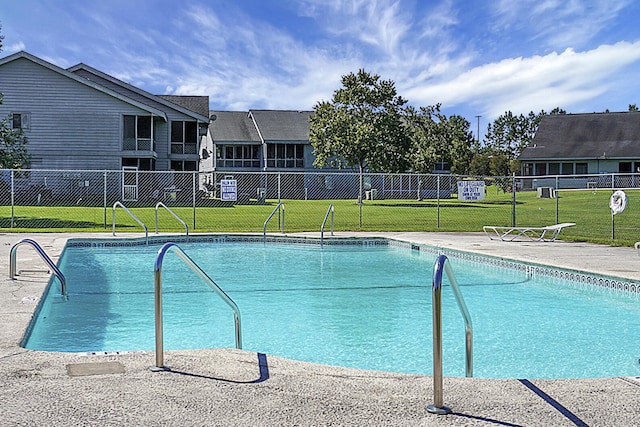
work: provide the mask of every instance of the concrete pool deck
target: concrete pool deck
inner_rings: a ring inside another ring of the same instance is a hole
[[[165,363],[172,371],[152,373],[148,368],[156,363],[154,351],[94,355],[32,351],[21,348],[19,344],[50,276],[39,271],[26,271],[15,280],[8,278],[10,248],[23,238],[33,238],[56,262],[68,238],[112,238],[111,234],[44,233],[40,234],[0,234],[0,268],[5,274],[0,290],[0,425],[195,425],[256,426],[317,425],[463,426],[640,426],[640,377],[544,380],[509,379],[503,380],[444,377],[444,404],[453,410],[450,415],[432,415],[424,407],[434,403],[432,377],[359,370],[306,363],[236,349],[215,349],[165,352]],[[506,242],[489,240],[483,233],[336,233],[336,237],[361,236],[385,236],[412,242],[612,276],[640,281],[640,257],[635,249],[581,243],[555,242]],[[18,269],[43,270],[45,265],[31,248],[18,250]],[[117,237],[141,237],[137,233]],[[303,233],[316,238],[320,233]]]

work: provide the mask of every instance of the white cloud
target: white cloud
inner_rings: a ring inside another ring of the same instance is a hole
[[[458,106],[469,103],[474,105],[486,115],[494,117],[508,110],[519,113],[544,109],[548,110],[558,106],[563,108],[582,101],[596,97],[608,90],[609,86],[615,85],[615,77],[623,68],[640,61],[640,42],[631,43],[621,42],[614,45],[603,45],[590,51],[578,52],[568,49],[561,53],[553,53],[543,56],[512,58],[476,67],[447,80],[436,81],[425,81],[422,86],[417,86],[407,92],[409,99],[423,105],[442,101],[444,106]]]
[[[21,42],[14,43],[8,46],[6,46],[6,51],[9,53],[13,53],[25,50],[26,47],[24,43],[20,41]]]
[[[519,1],[501,0],[494,4],[496,28],[511,32],[518,32],[526,41],[535,41],[553,49],[575,48],[588,45],[590,41],[596,38],[603,29],[615,24],[615,19],[631,4],[631,0],[602,1],[596,0],[587,1],[575,0],[525,0]]]
[[[321,23],[325,31],[333,35],[353,40],[358,40],[373,47],[387,55],[393,55],[398,49],[401,42],[413,25],[412,7],[408,7],[399,0],[337,0],[328,2],[320,0],[305,0],[300,3],[298,10],[302,15],[311,17]]]

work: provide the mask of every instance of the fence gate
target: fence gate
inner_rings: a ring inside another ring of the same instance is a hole
[[[138,201],[138,167],[122,167],[122,181],[123,185],[122,192],[122,201]]]

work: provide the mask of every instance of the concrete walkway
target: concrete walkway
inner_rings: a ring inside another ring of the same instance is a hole
[[[10,247],[24,237],[34,238],[56,261],[69,237],[92,237],[111,238],[109,234],[46,234],[35,235],[0,234],[0,268],[6,272],[0,290],[0,425],[42,426],[111,425],[160,425],[164,426],[209,425],[240,426],[341,425],[438,426],[640,426],[640,379],[631,377],[570,380],[496,380],[473,378],[444,378],[444,404],[453,410],[450,415],[432,415],[424,407],[433,403],[432,377],[358,370],[305,363],[247,351],[228,349],[165,352],[165,363],[172,371],[152,372],[148,369],[156,362],[153,352],[89,355],[32,351],[21,348],[19,344],[48,279],[47,274],[25,273],[16,280],[7,279]],[[579,243],[508,242],[492,241],[480,233],[383,233],[390,237],[419,243],[632,279],[640,281],[640,256],[631,248],[619,248]],[[43,264],[34,250],[23,248],[18,253],[19,268],[41,268]]]

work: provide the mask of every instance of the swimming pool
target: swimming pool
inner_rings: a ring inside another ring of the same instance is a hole
[[[327,243],[322,247],[312,240],[277,238],[265,245],[262,239],[238,236],[219,236],[196,242],[178,244],[237,302],[243,317],[243,348],[293,359],[367,369],[426,374],[432,374],[431,295],[431,274],[439,249],[382,239],[353,239]],[[635,338],[640,327],[640,309],[636,284],[460,253],[447,253],[474,323],[474,376],[494,378],[566,378],[640,375],[640,346]],[[58,263],[67,279],[68,301],[60,297],[58,281],[51,282],[24,340],[25,348],[53,351],[94,352],[154,350],[153,267],[159,244],[88,241],[69,242]],[[164,346],[166,350],[234,346],[233,316],[228,307],[175,256],[166,256],[163,268]],[[444,375],[464,376],[464,326],[450,288],[443,291]]]

